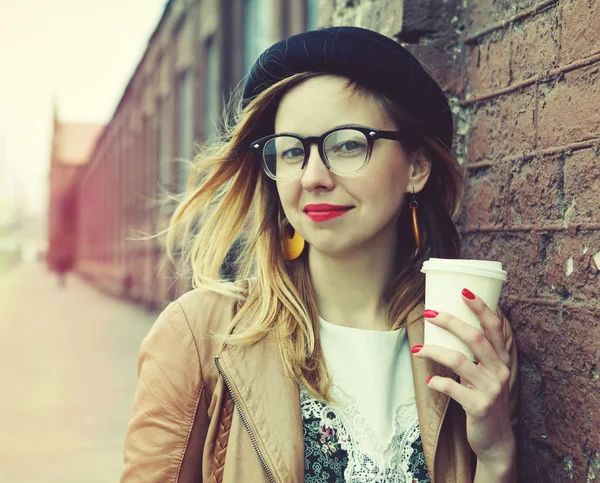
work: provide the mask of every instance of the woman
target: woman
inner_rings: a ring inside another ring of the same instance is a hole
[[[448,103],[441,90],[413,56],[395,42],[375,32],[351,27],[337,27],[297,35],[270,47],[255,64],[244,87],[241,113],[221,145],[198,156],[191,182],[192,192],[176,211],[170,229],[170,243],[186,246],[197,289],[171,304],[159,318],[142,345],[139,362],[139,385],[125,446],[126,467],[121,481],[330,482],[506,482],[515,480],[516,350],[508,323],[465,287],[456,292],[481,320],[484,334],[442,311],[423,311],[424,278],[419,269],[428,257],[458,258],[461,247],[453,220],[461,187],[461,170],[451,151],[453,125]],[[456,352],[423,344],[423,316],[460,337],[476,355],[478,365]],[[219,270],[235,243],[239,283],[220,281]]]

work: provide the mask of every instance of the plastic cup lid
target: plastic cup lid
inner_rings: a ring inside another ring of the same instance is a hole
[[[427,273],[431,271],[447,271],[470,274],[499,279],[505,281],[507,280],[507,272],[502,269],[502,263],[497,261],[476,260],[432,258],[423,263],[421,273]]]

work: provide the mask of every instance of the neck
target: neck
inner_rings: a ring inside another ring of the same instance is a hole
[[[316,299],[319,315],[328,321],[340,325],[357,328],[375,330],[389,330],[387,319],[387,302],[385,296],[395,263],[396,247],[396,236],[381,240],[376,240],[367,247],[363,247],[343,256],[335,256],[318,251],[311,247],[309,254],[309,268]]]

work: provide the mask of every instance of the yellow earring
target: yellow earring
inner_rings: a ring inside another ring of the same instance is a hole
[[[304,249],[305,245],[305,241],[301,235],[296,231],[286,219],[284,219],[281,228],[282,250],[284,259],[288,261],[296,259],[300,256]]]

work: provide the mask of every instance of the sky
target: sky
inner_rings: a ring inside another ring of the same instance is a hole
[[[82,122],[105,123],[110,120],[125,88],[144,52],[148,41],[164,10],[166,0],[107,0],[97,1],[65,0],[32,0],[26,1],[0,0],[0,200],[11,204],[18,203],[27,213],[43,213],[47,207],[50,142],[52,132],[53,104],[56,100],[60,120],[64,122]]]

